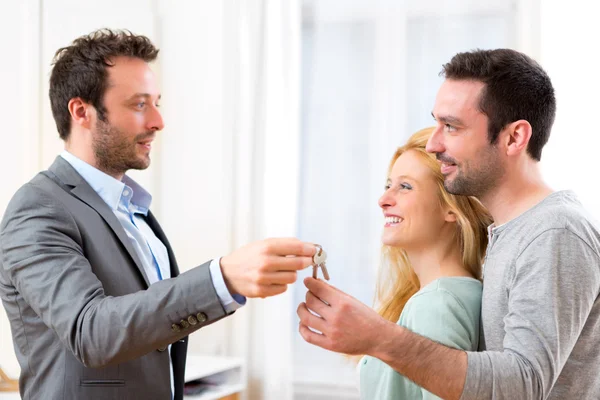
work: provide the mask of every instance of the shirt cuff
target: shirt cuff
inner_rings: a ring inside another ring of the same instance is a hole
[[[218,297],[227,314],[230,314],[241,307],[246,304],[246,299],[244,296],[237,294],[231,295],[228,290],[224,280],[220,266],[220,258],[212,260],[209,267],[212,282]]]

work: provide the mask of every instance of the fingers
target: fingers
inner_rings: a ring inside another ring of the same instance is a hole
[[[306,268],[312,265],[312,258],[306,257],[289,257],[271,256],[258,259],[255,261],[253,270],[262,275],[281,273],[289,273],[298,271]]]
[[[287,289],[287,285],[284,285],[274,284],[272,285],[262,285],[258,287],[258,291],[257,295],[252,297],[260,297],[262,298],[275,296],[284,293]]]
[[[287,285],[272,284],[274,285],[251,285],[245,288],[243,295],[249,298],[265,298],[275,296],[284,293],[287,289]]]
[[[327,343],[326,338],[324,335],[312,331],[306,326],[301,323],[299,326],[299,332],[300,334],[306,342],[327,349],[326,344]]]
[[[313,260],[312,257],[271,257],[267,260],[268,264],[268,269],[275,271],[296,271],[304,269],[313,264]]]
[[[308,291],[306,294],[306,305],[308,309],[318,314],[325,320],[327,320],[327,315],[330,307],[314,295],[312,292]]]
[[[301,257],[312,257],[316,252],[316,247],[313,243],[304,242],[296,238],[273,238],[264,240],[263,243],[265,247],[265,251],[269,254],[283,256],[289,256],[291,255]]]
[[[312,265],[316,249],[315,244],[304,242],[296,238],[274,238],[251,243],[220,259],[220,265],[224,280],[230,293],[243,295],[249,297],[267,297],[285,292],[288,284],[295,283],[297,277],[296,272]]]
[[[332,286],[322,280],[309,277],[304,278],[304,283],[308,290],[313,293],[316,297],[330,305],[335,303],[335,297],[341,293],[343,293]]]
[[[325,322],[322,318],[311,313],[307,307],[305,303],[301,303],[297,309],[297,313],[300,319],[300,323],[304,325],[308,326],[321,332],[324,332],[325,326],[326,328]]]
[[[286,285],[295,283],[297,278],[297,273],[294,271],[279,271],[275,272],[264,272],[258,275],[256,283],[260,285]]]

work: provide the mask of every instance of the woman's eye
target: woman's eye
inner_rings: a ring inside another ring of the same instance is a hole
[[[402,183],[401,185],[400,183],[400,188],[404,190],[411,190],[412,188],[412,186],[410,184],[406,183]]]

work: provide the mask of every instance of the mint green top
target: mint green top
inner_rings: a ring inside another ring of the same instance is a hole
[[[476,351],[478,347],[480,320],[482,285],[478,280],[465,277],[444,277],[436,280],[424,287],[409,299],[401,313],[398,325],[405,327],[414,332],[450,347],[471,351]],[[362,400],[412,400],[419,399],[430,400],[439,398],[409,380],[378,359],[366,355],[360,362],[360,392]]]

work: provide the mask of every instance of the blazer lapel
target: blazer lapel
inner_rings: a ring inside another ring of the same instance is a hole
[[[165,246],[167,249],[169,261],[171,272],[171,277],[175,277],[179,275],[179,271],[177,263],[171,246],[167,239],[167,238],[160,225],[150,210],[147,216],[146,221],[157,237]]]
[[[58,156],[55,161],[49,169],[63,184],[71,187],[70,192],[75,196],[92,208],[100,215],[115,234],[127,251],[141,274],[147,286],[151,286],[142,264],[124,229],[113,212],[103,200],[66,160]]]

